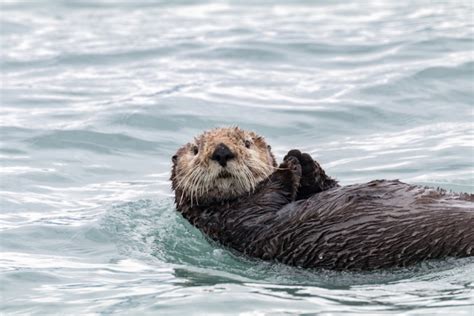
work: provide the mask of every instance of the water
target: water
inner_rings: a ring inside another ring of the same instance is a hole
[[[473,117],[474,83],[473,4],[467,1],[313,2],[242,1],[231,2],[179,1],[3,1],[1,5],[1,147],[0,284],[1,314],[117,314],[138,315],[239,314],[244,315],[316,313],[325,314],[474,314],[474,262],[472,258],[425,263],[411,268],[362,273],[309,271],[248,259],[210,242],[175,213],[169,181],[170,158],[178,147],[203,130],[217,126],[238,125],[264,135],[280,160],[288,149],[295,147],[311,152],[329,172],[345,185],[380,178],[398,178],[407,182],[473,192]]]

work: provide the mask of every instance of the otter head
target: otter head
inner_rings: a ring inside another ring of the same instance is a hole
[[[236,127],[219,128],[204,132],[189,143],[180,148],[172,158],[173,164],[171,177],[172,187],[175,192],[175,199],[178,207],[184,204],[196,205],[214,203],[232,199],[251,192],[255,189],[256,185],[270,175],[276,166],[276,162],[269,145],[267,145],[263,138],[253,132],[245,131]]]

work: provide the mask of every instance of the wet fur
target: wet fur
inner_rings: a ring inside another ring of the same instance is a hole
[[[449,256],[464,257],[473,255],[474,239],[474,195],[450,193],[445,191],[406,184],[399,181],[376,180],[368,183],[339,187],[309,155],[291,150],[277,169],[271,161],[273,171],[255,185],[255,189],[237,196],[230,194],[220,199],[213,195],[210,199],[198,196],[192,204],[187,194],[179,191],[180,173],[176,170],[183,167],[178,160],[183,153],[178,151],[174,164],[171,178],[176,195],[177,210],[191,223],[212,239],[249,256],[307,268],[349,269],[362,270],[410,265],[427,259],[444,258]],[[260,148],[262,156],[267,144],[261,143]],[[200,138],[200,143],[209,141],[205,136]]]
[[[258,184],[272,173],[277,165],[271,150],[262,137],[250,132],[235,127],[231,128],[210,130],[195,138],[193,142],[187,144],[178,150],[173,158],[172,181],[172,187],[177,198],[177,204],[188,203],[192,205],[207,204],[235,198],[253,192]],[[216,162],[210,159],[213,150],[219,143],[225,143],[237,157],[227,164],[227,168],[223,168]],[[249,143],[249,149],[244,145]]]

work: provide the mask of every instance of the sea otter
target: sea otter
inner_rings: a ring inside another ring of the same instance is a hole
[[[249,256],[305,268],[314,268],[364,270],[406,266],[429,259],[472,256],[474,244],[474,194],[449,193],[444,190],[411,185],[395,180],[377,180],[362,184],[339,186],[337,181],[328,176],[316,161],[309,155],[298,150],[290,150],[278,167],[270,148],[263,138],[252,132],[233,127],[213,129],[204,133],[179,149],[172,159],[173,163],[171,177],[177,211],[192,224],[213,240]]]

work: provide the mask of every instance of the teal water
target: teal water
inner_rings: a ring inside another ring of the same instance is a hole
[[[193,315],[336,314],[474,315],[474,258],[426,263],[405,269],[360,273],[309,271],[244,258],[207,240],[175,213],[169,181],[170,158],[177,148],[202,130],[217,126],[238,125],[264,135],[280,160],[288,149],[296,147],[312,153],[329,173],[345,184],[387,178],[469,192],[474,192],[474,130],[473,121],[474,80],[473,4],[469,1],[368,1],[349,3],[342,1],[215,1],[1,1],[1,115],[0,314],[67,315]]]

